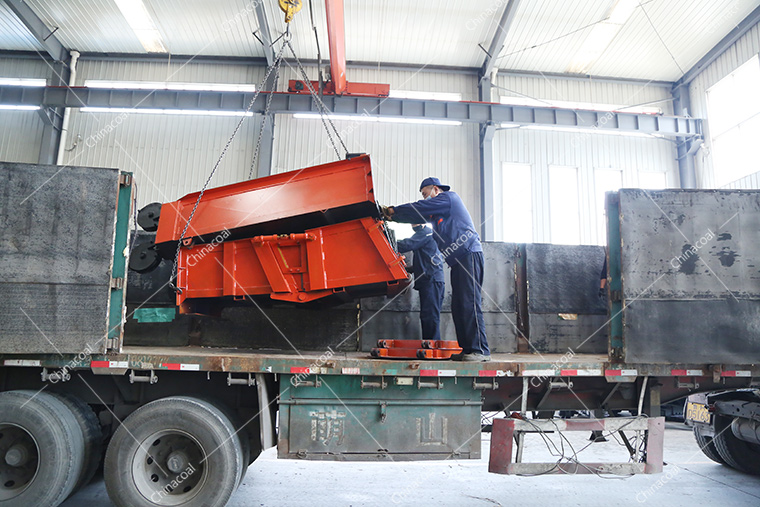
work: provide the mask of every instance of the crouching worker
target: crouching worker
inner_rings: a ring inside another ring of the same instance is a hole
[[[423,224],[413,225],[414,235],[410,238],[398,241],[398,249],[400,253],[413,251],[413,261],[414,289],[419,292],[420,302],[420,320],[423,340],[440,340],[440,316],[444,293],[445,285],[443,269],[439,260],[439,251],[433,238],[432,230]]]
[[[433,236],[441,253],[438,259],[439,265],[444,259],[451,269],[452,313],[458,342],[463,351],[461,355],[451,357],[456,360],[479,362],[490,361],[490,351],[487,341],[484,319],[482,312],[482,290],[484,259],[481,243],[469,213],[458,195],[450,190],[450,186],[442,184],[438,178],[430,177],[422,181],[420,189],[423,199],[416,202],[392,207],[383,207],[383,213],[386,218],[394,221],[414,224],[424,221],[432,224]]]

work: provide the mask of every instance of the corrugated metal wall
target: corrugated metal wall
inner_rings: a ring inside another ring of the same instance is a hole
[[[170,201],[201,188],[240,118],[196,115],[175,115],[90,113],[72,109],[67,146],[71,147],[79,135],[78,146],[66,154],[63,162],[67,164],[117,168],[135,173],[138,183],[138,206],[157,201]],[[262,68],[230,63],[219,64],[172,62],[119,62],[83,59],[78,66],[77,82],[82,84],[88,79],[136,81],[160,81],[249,84],[257,83],[263,76]],[[258,117],[247,118],[214,177],[210,186],[229,184],[247,178],[252,160],[255,139],[260,123]]]
[[[428,125],[335,121],[336,127],[343,137],[350,152],[366,152],[372,157],[377,199],[384,204],[399,204],[419,199],[419,182],[427,176],[436,175],[461,195],[475,222],[479,225],[479,174],[478,129],[477,125]],[[277,119],[275,130],[275,155],[273,161],[273,173],[297,169],[311,165],[333,161],[337,159],[319,119],[301,119],[281,114]],[[350,81],[386,83],[394,90],[444,92],[462,93],[463,100],[477,100],[477,78],[471,74],[422,71],[379,70],[350,68]],[[297,78],[292,69],[286,67],[282,74],[280,90],[286,87],[288,79]],[[316,74],[313,67],[306,70],[313,79]]]
[[[227,63],[216,63],[175,61],[114,61],[82,58],[77,67],[77,82],[82,84],[88,79],[134,81],[158,81],[215,83],[258,84],[264,74],[264,69],[260,66],[254,66],[231,62]]]
[[[154,201],[168,202],[201,188],[240,118],[190,115],[171,115],[99,113],[85,113],[75,110],[71,114],[68,145],[72,146],[78,135],[80,139],[76,147],[65,154],[64,163],[70,165],[118,168],[122,170],[134,172],[138,183],[138,203],[140,207]],[[253,145],[259,122],[257,118],[246,119],[211,183],[212,187],[236,182],[247,178],[253,154]]]
[[[679,183],[675,147],[670,141],[650,138],[518,129],[497,130],[494,141],[496,182],[493,188],[500,189],[503,163],[530,164],[532,173],[533,242],[551,242],[549,183],[549,165],[577,167],[578,171],[578,185],[580,213],[580,238],[582,244],[604,244],[607,240],[599,235],[600,208],[595,199],[594,170],[610,168],[623,170],[623,186],[634,187],[639,185],[638,172],[665,172],[668,186],[677,187]],[[527,96],[532,98],[623,105],[635,105],[646,104],[661,108],[664,114],[672,114],[670,87],[655,83],[617,83],[593,80],[583,80],[509,74],[500,74],[498,78],[499,94],[503,96]],[[500,197],[497,189],[495,199],[495,229],[499,240],[502,229],[502,219],[519,220],[524,217],[502,217]]]
[[[599,236],[600,203],[595,202],[594,169],[622,169],[624,187],[637,187],[639,183],[639,172],[666,172],[668,187],[678,187],[675,145],[668,140],[604,135],[587,135],[562,132],[518,129],[497,130],[494,141],[494,158],[498,164],[495,168],[495,174],[500,174],[503,163],[519,163],[531,165],[532,178],[533,242],[551,242],[549,183],[549,166],[555,165],[576,167],[578,171],[578,184],[580,215],[580,234],[581,244],[606,244],[606,238]],[[495,218],[497,231],[501,231],[500,200],[497,189],[495,197],[496,209]],[[503,217],[510,220],[520,220],[526,217]],[[493,188],[500,188],[500,180]]]
[[[42,136],[43,126],[42,120],[36,111],[17,111],[1,110],[0,115],[0,159],[4,161],[15,162],[36,163],[38,160]],[[51,71],[47,64],[40,59],[14,58],[0,58],[0,77],[25,78],[47,78]]]
[[[645,104],[661,108],[664,114],[672,114],[672,97],[670,93],[670,85],[663,85],[659,83],[618,83],[602,81],[592,79],[584,80],[510,74],[498,74],[498,85],[502,88],[497,91],[501,96],[527,96],[532,98],[623,105],[636,105]]]
[[[692,116],[708,119],[705,135],[705,147],[696,156],[697,180],[699,188],[711,188],[715,186],[713,163],[711,152],[711,142],[710,138],[706,91],[712,86],[760,52],[760,23],[752,28],[726,51],[703,71],[690,83],[689,88],[692,110]],[[752,175],[728,185],[727,188],[760,188],[757,184],[759,180],[758,175]]]
[[[64,161],[69,164],[116,167],[137,173],[139,206],[154,201],[169,201],[201,187],[239,118],[235,117],[177,116],[131,114],[124,117],[114,113],[84,113],[74,109],[70,120],[68,148],[80,137],[77,146],[66,153]],[[622,168],[626,185],[636,186],[638,170],[667,172],[669,186],[677,186],[677,167],[672,143],[663,140],[523,130],[497,132],[495,143],[496,174],[505,162],[531,163],[534,181],[534,241],[550,241],[548,203],[548,167],[554,164],[578,167],[581,184],[580,201],[582,212],[581,236],[584,243],[598,243],[593,183],[594,168]],[[368,152],[373,158],[378,201],[391,205],[418,199],[418,184],[424,176],[437,175],[461,194],[476,223],[480,224],[478,125],[425,125],[336,121],[350,152]],[[238,63],[120,62],[83,58],[78,67],[78,83],[91,79],[233,83],[258,84],[264,70]],[[634,104],[666,100],[657,104],[670,113],[669,94],[667,87],[509,75],[499,75],[498,86],[537,98],[607,103]],[[276,173],[336,160],[320,121],[279,115],[276,122],[272,172]],[[477,78],[472,74],[356,68],[350,70],[352,81],[389,83],[393,89],[461,93],[463,100],[477,100]],[[211,185],[216,186],[247,178],[259,122],[249,118],[245,123]],[[292,69],[283,67],[279,89],[284,91],[290,78],[296,77]],[[7,159],[11,145],[20,146],[18,142],[0,137],[6,146],[0,153]],[[38,149],[18,148],[18,153],[37,155]],[[18,118],[11,120],[14,126],[22,121]],[[314,77],[314,67],[308,68],[309,74]],[[31,113],[12,113],[32,117]]]
[[[377,198],[383,204],[399,204],[420,199],[419,184],[426,176],[436,175],[461,195],[471,213],[476,224],[480,223],[479,214],[479,174],[478,129],[476,125],[466,124],[459,126],[435,125],[418,125],[335,121],[336,127],[343,137],[350,152],[362,152],[371,154]],[[281,114],[277,119],[275,130],[275,155],[273,172],[278,173],[336,160],[336,156],[319,119],[300,119]]]
[[[0,160],[11,162],[38,163],[43,129],[43,123],[37,111],[0,111]]]

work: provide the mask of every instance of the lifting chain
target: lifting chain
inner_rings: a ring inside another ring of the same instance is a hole
[[[283,60],[283,55],[286,45],[297,64],[304,82],[315,102],[323,125],[338,159],[342,158],[340,152],[333,136],[333,132],[344,150],[344,157],[348,155],[347,147],[331,118],[329,111],[314,88],[300,60],[297,56],[290,41],[291,36],[289,23],[282,37],[283,43],[273,63],[269,68],[230,137],[213,167],[198,196],[180,236],[175,253],[169,286],[176,292],[182,292],[177,285],[177,275],[179,256],[185,237],[202,198],[221,162],[258,97],[273,72],[275,73],[272,88],[268,95],[249,173],[248,179],[251,179],[258,160],[264,129],[268,120],[270,107],[277,85],[279,77],[279,69]]]
[[[319,95],[314,89],[303,66],[297,56],[289,40],[284,41],[298,66],[303,81],[314,99],[320,114],[321,119],[324,127],[338,159],[345,158],[348,154],[348,150],[335,125],[330,117],[330,112],[322,101]],[[345,155],[342,158],[333,137],[329,127],[328,129],[327,121],[331,127],[342,147]]]
[[[256,168],[261,147],[262,140],[267,121],[272,121],[271,127],[273,130],[274,126],[273,119],[269,118],[269,113],[273,97],[276,91],[279,78],[279,68],[283,59],[282,54],[284,50],[284,44],[280,50],[272,66],[274,69],[274,76],[272,86],[266,101],[261,123],[258,134],[251,166],[249,170],[248,179],[253,179],[253,173]]]
[[[215,173],[248,114],[252,108],[260,93],[270,76],[272,72],[279,68],[283,55],[285,44],[283,44],[278,53],[274,62],[268,69],[258,88],[257,88],[244,113],[236,126],[213,167],[197,198],[181,234],[176,249],[170,280],[170,287],[176,292],[182,292],[176,282],[179,256],[185,236],[189,228],[199,204]],[[255,152],[254,157],[256,157],[258,153],[261,140],[261,130]],[[266,106],[265,115],[268,111],[273,93],[271,92]],[[284,39],[287,43],[290,38],[289,25],[288,29],[284,35]],[[262,122],[262,129],[263,131],[264,122]]]

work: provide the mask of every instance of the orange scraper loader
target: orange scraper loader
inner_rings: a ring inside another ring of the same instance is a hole
[[[370,161],[367,154],[351,159],[210,189],[202,196],[185,234],[181,237],[199,194],[191,194],[161,207],[156,236],[156,249],[166,258],[173,260],[180,241],[176,275],[177,303],[181,313],[218,313],[221,307],[262,297],[285,302],[306,303],[315,301],[342,302],[361,297],[396,294],[408,286],[410,281],[403,257],[396,250],[392,233],[380,218],[374,194]]]

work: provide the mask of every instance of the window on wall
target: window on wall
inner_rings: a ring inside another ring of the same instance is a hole
[[[666,173],[662,172],[638,172],[639,188],[650,190],[659,190],[667,188],[667,182]]]
[[[576,167],[562,166],[549,166],[549,183],[551,242],[555,244],[580,244],[580,211],[578,185],[578,171]]]
[[[760,137],[760,81],[760,59],[757,55],[707,90],[708,114],[708,123],[712,144],[714,180],[717,187],[721,187],[760,170],[760,163],[754,149],[754,145]]]
[[[502,209],[502,240],[509,242],[533,242],[533,229],[532,188],[531,165],[527,164],[506,163],[502,165],[501,186],[500,190]]]
[[[606,245],[606,219],[605,200],[607,192],[619,190],[622,186],[622,171],[618,169],[597,168],[594,173],[594,178],[595,200],[597,212],[597,239],[596,243],[602,245]]]

